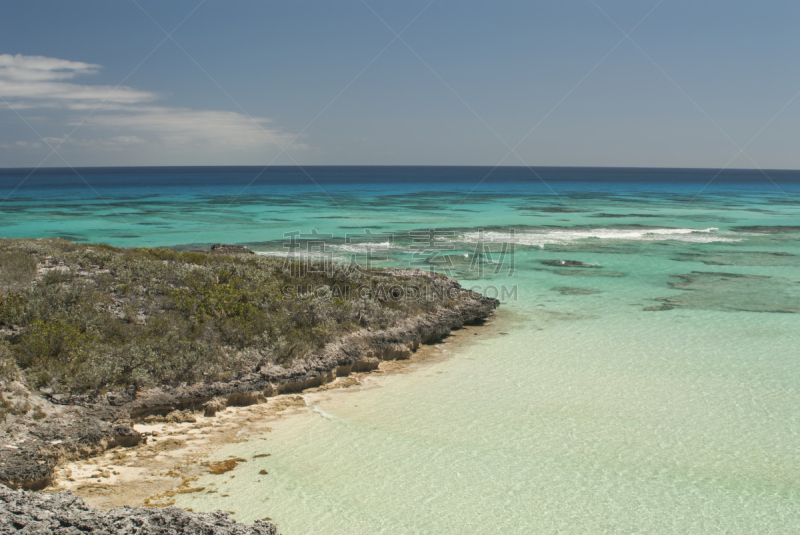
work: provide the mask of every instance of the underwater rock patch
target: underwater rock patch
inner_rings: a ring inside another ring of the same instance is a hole
[[[539,262],[544,265],[556,267],[581,268],[601,268],[602,266],[595,264],[590,264],[575,260],[543,260]]]
[[[735,226],[730,229],[736,232],[750,232],[770,234],[783,234],[800,233],[800,226],[790,226],[780,225],[776,226],[760,225],[754,226]]]
[[[621,218],[630,217],[645,218],[649,218],[670,217],[670,216],[658,214],[642,214],[638,213],[632,214],[624,214],[602,213],[596,213],[587,217],[600,218]]]
[[[684,308],[729,311],[788,313],[800,313],[800,286],[798,282],[776,277],[718,272],[696,272],[675,276],[679,280],[668,282],[671,288],[685,292],[677,296],[657,298],[658,305],[644,308],[649,311],[670,310],[676,308]]]
[[[671,260],[688,262],[692,261],[701,262],[707,265],[732,266],[732,265],[743,266],[780,266],[800,264],[800,257],[784,252],[750,251],[717,251],[719,252],[699,253],[680,253]]]
[[[551,213],[584,213],[589,210],[557,206],[550,206],[552,207],[532,208],[532,210],[537,210],[542,212]]]
[[[610,277],[615,278],[628,276],[624,273],[613,271],[586,271],[579,269],[565,269],[561,270],[554,270],[553,273],[564,276],[600,277]]]
[[[553,291],[557,291],[562,295],[590,295],[594,294],[601,293],[601,291],[596,289],[586,288],[579,288],[573,287],[564,286],[560,287],[556,287],[550,289]]]
[[[217,475],[223,474],[232,470],[236,468],[237,464],[243,462],[247,462],[247,460],[242,458],[232,458],[226,460],[215,462],[209,462],[203,463],[208,469],[210,473]]]

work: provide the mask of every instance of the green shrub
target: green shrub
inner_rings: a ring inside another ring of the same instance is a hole
[[[0,392],[0,421],[5,421],[8,415],[14,415],[19,416],[28,412],[31,408],[29,403],[27,400],[14,402],[5,398],[3,392]]]
[[[68,271],[63,271],[59,269],[51,269],[46,272],[42,278],[42,284],[47,286],[57,284],[61,284],[68,281],[72,280],[72,274]]]
[[[0,383],[5,384],[15,381],[19,379],[19,371],[13,352],[9,343],[4,341],[0,341]]]
[[[19,363],[22,367],[35,373],[38,379],[38,386],[43,386],[48,383],[51,378],[60,378],[65,381],[69,382],[69,378],[75,373],[94,351],[99,349],[94,337],[82,331],[77,327],[68,323],[63,319],[46,322],[37,320],[25,329],[14,348]]]
[[[15,251],[7,252],[0,252],[0,286],[8,288],[13,287],[31,282],[34,278],[36,274],[37,263],[31,255],[24,252]]]

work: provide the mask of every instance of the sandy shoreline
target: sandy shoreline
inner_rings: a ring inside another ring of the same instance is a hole
[[[299,394],[285,394],[268,398],[266,403],[242,407],[230,407],[212,417],[204,417],[201,412],[194,413],[195,422],[135,424],[134,428],[146,435],[146,440],[136,447],[111,449],[99,456],[66,464],[57,470],[52,484],[44,492],[69,490],[82,497],[89,505],[103,509],[124,506],[172,506],[176,494],[192,492],[213,492],[193,484],[200,476],[210,473],[223,474],[247,459],[212,463],[208,460],[221,445],[262,438],[271,431],[270,424],[276,420],[312,410],[318,400],[336,390],[360,389],[378,384],[385,375],[410,372],[422,366],[448,358],[460,345],[469,343],[475,336],[490,336],[500,334],[503,314],[495,314],[483,326],[465,326],[438,343],[421,347],[408,360],[383,361],[377,370],[341,377],[320,387],[306,390]],[[266,442],[262,452],[255,445],[253,455],[267,455],[269,451]]]

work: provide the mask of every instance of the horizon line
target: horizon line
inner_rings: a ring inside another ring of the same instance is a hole
[[[475,165],[453,164],[320,164],[298,165],[291,164],[273,165],[256,165],[156,165],[66,166],[16,167],[6,167],[0,166],[0,173],[15,172],[63,171],[86,170],[90,171],[94,170],[171,169],[260,169],[264,171],[271,169],[337,168],[471,168],[557,170],[621,170],[634,171],[639,170],[680,171],[754,172],[758,173],[777,172],[800,172],[799,168],[735,168],[713,167],[672,167],[650,166],[615,166],[609,165],[597,166],[541,165],[528,166],[520,165]]]

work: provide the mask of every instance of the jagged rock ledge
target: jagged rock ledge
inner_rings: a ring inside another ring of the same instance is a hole
[[[47,494],[16,490],[0,485],[0,530],[32,535],[37,534],[72,535],[80,533],[92,533],[98,535],[157,535],[180,534],[233,535],[279,535],[274,524],[259,520],[250,526],[237,523],[224,512],[202,513],[189,512],[175,507],[163,508],[136,508],[126,507],[114,509],[106,512],[87,506],[82,499],[67,491],[56,494]]]
[[[492,314],[500,301],[464,289],[453,279],[440,280],[450,293],[459,297],[451,308],[441,307],[430,313],[402,320],[392,328],[378,331],[366,330],[357,331],[325,346],[319,353],[288,367],[269,365],[238,376],[229,381],[175,386],[165,386],[137,391],[131,388],[97,397],[67,396],[50,393],[44,398],[33,396],[33,402],[47,418],[14,423],[10,430],[14,440],[0,445],[0,482],[13,488],[38,490],[50,485],[55,469],[63,462],[90,457],[117,446],[130,447],[139,444],[143,437],[131,427],[134,421],[150,417],[167,417],[180,422],[186,411],[202,410],[207,417],[228,406],[241,406],[264,402],[270,396],[317,387],[342,376],[376,369],[382,360],[408,359],[422,344],[435,343],[463,325],[480,324]],[[419,271],[392,270],[385,273],[394,277],[419,276]]]

